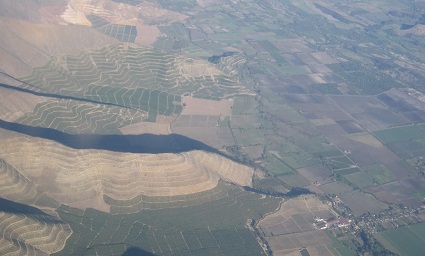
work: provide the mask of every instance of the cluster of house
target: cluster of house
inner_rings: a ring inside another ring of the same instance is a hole
[[[338,216],[340,217],[332,217],[326,220],[317,217],[316,216],[314,225],[316,229],[324,229],[337,227],[342,228],[349,227],[351,224],[351,220],[349,220],[342,216]]]

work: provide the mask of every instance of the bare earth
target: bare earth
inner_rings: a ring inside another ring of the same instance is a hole
[[[182,115],[204,115],[231,116],[231,109],[233,105],[233,99],[226,99],[219,101],[209,100],[205,99],[201,99],[185,96],[182,100],[184,105],[186,105],[182,111]]]

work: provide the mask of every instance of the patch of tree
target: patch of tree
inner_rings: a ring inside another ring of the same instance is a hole
[[[127,4],[130,5],[136,6],[144,1],[142,0],[112,0],[112,2],[121,3]]]
[[[237,52],[226,52],[220,55],[213,55],[213,56],[208,58],[208,61],[214,64],[218,64],[221,60],[221,58],[232,56]]]
[[[244,153],[239,145],[233,145],[231,146],[226,146],[225,148],[231,155],[232,160],[234,160],[242,164],[243,164],[256,168],[258,167],[258,163],[257,165],[248,155]]]
[[[407,30],[412,28],[416,26],[417,25],[425,25],[425,14],[423,14],[419,19],[418,21],[413,24],[402,24],[400,28],[402,30]]]
[[[314,3],[315,6],[324,13],[330,15],[334,18],[344,23],[349,23],[351,22],[340,14],[321,5],[316,3]]]
[[[371,235],[361,230],[358,234],[362,242],[362,244],[356,240],[354,240],[355,245],[357,246],[356,251],[358,255],[362,255],[383,256],[394,256],[398,255],[388,250],[376,239]]]
[[[242,188],[246,191],[252,192],[264,195],[272,196],[276,197],[293,198],[302,195],[304,195],[315,194],[309,190],[305,188],[299,187],[293,187],[289,192],[285,193],[263,189],[248,187],[249,186],[245,186]]]

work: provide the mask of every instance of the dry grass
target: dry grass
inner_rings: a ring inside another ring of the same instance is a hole
[[[106,19],[112,23],[117,24],[130,24],[135,25],[138,19],[140,19],[154,23],[169,23],[175,21],[180,21],[188,18],[185,15],[169,10],[163,8],[159,5],[149,2],[144,2],[135,7],[131,5],[121,3],[117,3],[107,0],[70,0],[67,6],[61,16],[64,21],[70,24],[87,25],[91,25],[90,21],[85,17],[88,15],[96,15]]]
[[[200,99],[186,96],[181,100],[185,106],[181,114],[184,115],[199,115],[222,116],[231,116],[231,109],[233,105],[233,99],[226,99],[219,101],[210,100],[204,99]]]
[[[350,139],[358,142],[363,143],[369,146],[370,146],[377,148],[381,148],[385,146],[378,140],[370,134],[368,133],[356,133],[358,134],[353,134],[346,136]]]
[[[163,123],[141,122],[133,124],[121,128],[119,129],[122,134],[128,135],[130,134],[135,135],[148,133],[150,134],[163,135],[170,134],[169,125],[170,124],[164,123]]]
[[[46,24],[35,24],[2,17],[0,17],[0,24],[1,22],[0,31],[2,35],[0,38],[0,43],[3,47],[0,50],[1,57],[0,60],[0,67],[15,77],[21,77],[29,74],[33,67],[39,67],[44,65],[50,60],[50,56],[67,54],[76,55],[84,50],[95,49],[114,43],[118,41],[88,27],[80,26],[62,26]]]
[[[37,104],[44,102],[48,100],[47,98],[27,93],[4,88],[0,88],[0,119],[10,122],[14,121],[25,114],[31,112]]]
[[[212,64],[204,60],[192,59],[190,59],[185,57],[181,57],[176,59],[176,64],[179,70],[179,73],[184,77],[191,77],[212,76],[210,77],[221,75],[223,73]]]
[[[243,186],[251,186],[253,172],[251,168],[242,165],[216,154],[199,151],[193,151],[176,154],[169,153],[161,154],[145,154],[121,153],[99,150],[80,150],[72,149],[51,141],[23,136],[19,136],[2,140],[0,153],[6,161],[20,170],[24,176],[42,188],[57,201],[81,208],[90,207],[105,211],[109,209],[103,200],[103,194],[117,200],[129,200],[139,195],[158,196],[169,196],[186,195],[209,190],[217,186],[219,179]]]
[[[47,215],[25,215],[2,212],[0,212],[0,233],[2,233],[2,237],[0,237],[0,255],[49,255],[63,249],[67,239],[71,236],[72,232],[68,224],[61,222],[54,218]]]

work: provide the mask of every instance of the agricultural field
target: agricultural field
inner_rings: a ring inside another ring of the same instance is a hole
[[[388,209],[388,206],[384,203],[378,200],[373,196],[369,194],[363,193],[359,191],[352,191],[354,192],[349,192],[341,195],[340,197],[347,205],[353,212],[355,216],[359,216],[366,213],[375,214],[381,211]]]
[[[80,209],[93,208],[108,212],[112,209],[110,204],[120,200],[125,204],[139,210],[143,209],[145,206],[140,196],[168,197],[189,195],[213,189],[217,186],[220,180],[225,180],[239,186],[252,186],[253,169],[233,161],[219,154],[196,150],[180,153],[147,154],[127,153],[90,149],[74,149],[49,140],[41,139],[34,141],[28,136],[18,136],[11,141],[1,140],[12,146],[2,149],[1,153],[7,163],[20,169],[14,173],[23,179],[27,177],[40,186],[51,196],[58,201]],[[24,156],[32,161],[26,162],[19,161]],[[18,183],[14,189],[18,189],[22,186]],[[104,196],[114,199],[105,201]],[[56,174],[57,169],[62,171]]]
[[[416,255],[420,254],[425,250],[424,245],[425,236],[424,231],[425,225],[423,223],[415,225],[408,226],[392,230],[386,231],[376,234],[376,238],[387,247],[392,251],[400,255]]]
[[[303,196],[282,203],[280,210],[264,218],[257,224],[260,230],[268,242],[274,255],[289,255],[299,250],[299,248],[305,248],[310,255],[340,255],[335,250],[342,249],[334,247],[333,239],[323,230],[317,230],[313,225],[316,217],[327,219],[331,218],[334,214],[328,205],[322,203],[317,197],[311,196]]]
[[[223,197],[212,198],[209,201],[190,206],[184,206],[184,202],[175,204],[175,208],[169,209],[153,209],[131,214],[109,214],[90,209],[83,211],[65,206],[58,207],[59,216],[70,224],[75,232],[68,242],[66,248],[56,255],[85,254],[97,254],[108,255],[121,254],[130,247],[137,247],[143,250],[162,255],[215,255],[219,253],[230,255],[240,251],[250,254],[260,255],[264,252],[257,242],[254,233],[245,226],[247,219],[261,218],[265,212],[276,210],[280,201],[269,197],[265,198],[230,186],[226,184],[221,184],[227,192]],[[163,207],[168,204],[162,203]]]
[[[228,93],[239,93],[242,89],[233,75],[227,75],[208,62],[197,61],[172,54],[146,48],[130,48],[123,45],[117,45],[91,52],[83,53],[78,56],[66,56],[61,59],[53,60],[44,67],[34,70],[32,75],[22,79],[25,83],[22,88],[40,93],[46,93],[63,97],[76,97],[98,103],[100,102],[130,108],[138,109],[149,113],[151,120],[156,121],[156,115],[179,115],[182,109],[181,96],[186,93],[199,97],[216,99]],[[49,77],[47,84],[45,77]]]
[[[36,105],[32,111],[15,120],[18,123],[36,127],[45,127],[61,131],[72,134],[88,133],[103,134],[115,134],[120,133],[119,128],[147,120],[148,114],[132,109],[85,102],[81,102],[73,100],[49,100],[49,101]]]
[[[404,256],[421,254],[422,224],[425,214],[425,102],[424,1],[380,0],[376,1],[250,0],[243,1],[179,0],[172,1],[156,0],[64,0],[60,1],[25,1],[21,4],[0,3],[1,40],[0,47],[0,208],[0,254],[107,255],[147,254],[162,255],[389,255],[389,250]],[[315,217],[327,218],[345,215],[357,226],[331,227],[327,231],[314,228]]]

